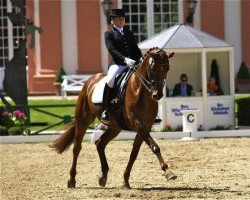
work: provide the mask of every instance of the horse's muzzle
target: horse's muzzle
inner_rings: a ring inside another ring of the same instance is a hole
[[[153,100],[158,101],[163,97],[163,92],[162,91],[160,92],[156,90],[154,90],[152,94],[152,96]]]

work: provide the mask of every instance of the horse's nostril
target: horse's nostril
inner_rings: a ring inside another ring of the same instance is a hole
[[[163,94],[160,94],[156,93],[152,95],[152,98],[156,101],[160,100],[163,96]]]
[[[161,99],[163,96],[163,94],[162,93],[158,93],[154,95],[153,95],[155,100],[157,100],[157,101]]]

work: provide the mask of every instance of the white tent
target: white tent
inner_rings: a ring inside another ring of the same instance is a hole
[[[142,49],[148,49],[152,47],[152,46],[156,46],[163,49],[174,49],[185,48],[183,49],[192,48],[211,48],[220,47],[218,48],[225,47],[231,47],[231,46],[222,40],[206,33],[193,28],[193,27],[186,25],[182,24],[180,25],[176,25],[157,34],[140,43],[139,44],[139,48]]]
[[[175,84],[179,81],[179,75],[182,73],[186,73],[189,79],[189,83],[193,86],[194,92],[192,97],[169,97],[161,100],[160,105],[159,114],[163,119],[162,127],[167,124],[169,124],[173,127],[181,126],[181,110],[194,108],[199,109],[198,126],[206,130],[216,127],[217,125],[226,126],[234,126],[234,86],[233,47],[222,40],[207,33],[198,30],[187,25],[181,24],[169,28],[139,43],[139,48],[144,52],[153,47],[158,47],[167,51],[168,52],[175,52],[174,57],[170,59],[170,69],[167,76],[167,86],[171,93]],[[211,64],[214,59],[216,60],[219,66],[219,73],[221,85],[225,95],[221,96],[209,96],[207,93],[207,89],[206,85],[211,69]],[[223,113],[218,111],[225,109],[228,111]]]

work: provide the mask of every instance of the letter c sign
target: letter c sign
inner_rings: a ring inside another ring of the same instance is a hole
[[[187,117],[187,121],[190,123],[193,123],[194,121],[194,115],[193,114],[189,114]]]

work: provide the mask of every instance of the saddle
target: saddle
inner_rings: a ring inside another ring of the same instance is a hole
[[[113,94],[114,96],[113,97],[117,99],[117,103],[122,103],[124,100],[124,95],[127,83],[131,75],[133,74],[133,69],[132,71],[130,67],[129,69],[127,69],[122,73],[117,75],[115,81],[115,86],[113,90],[114,91]]]
[[[131,69],[126,69],[126,70],[116,76],[115,81],[115,86],[113,89],[111,96],[112,97],[110,102],[111,104],[120,102],[119,103],[123,102],[124,98],[125,89],[128,81],[130,77],[133,73],[133,70]],[[103,95],[104,89],[106,82],[106,76],[105,76],[97,83],[94,89],[92,96],[92,102],[96,104],[102,104],[103,100]]]
[[[129,79],[133,73],[134,72],[132,68],[129,68],[124,71],[116,76],[115,81],[115,87],[114,87],[111,95],[111,99],[109,108],[110,112],[114,113],[115,116],[121,128],[125,130],[130,130],[125,124],[123,114],[121,108],[121,104],[123,103],[124,99],[125,90]],[[101,104],[103,99],[103,93],[106,82],[106,77],[105,75],[96,85],[92,95],[92,102],[96,104]]]

